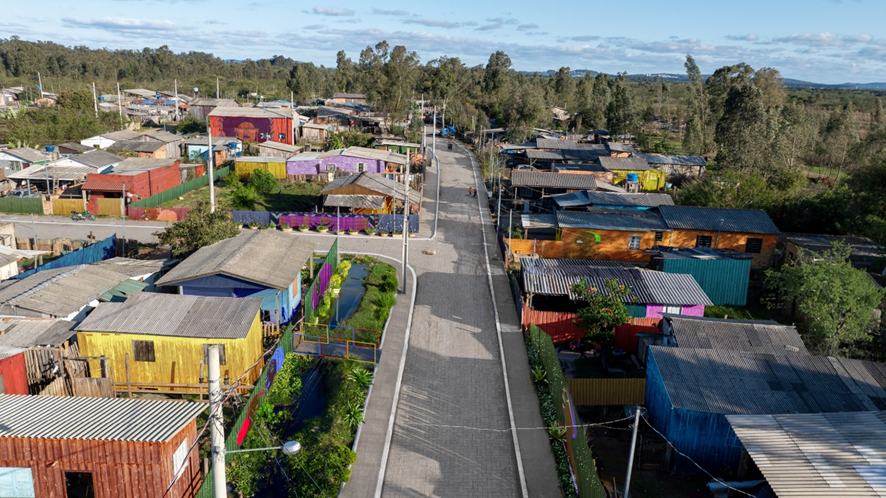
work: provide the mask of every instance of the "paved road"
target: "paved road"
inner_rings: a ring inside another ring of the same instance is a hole
[[[100,218],[93,221],[72,221],[70,217],[50,216],[34,216],[33,221],[30,215],[0,215],[0,223],[15,223],[17,237],[33,237],[35,230],[38,239],[67,238],[79,240],[86,240],[91,232],[98,240],[103,239],[115,234],[122,238],[124,230],[127,238],[134,239],[146,243],[152,243],[157,242],[154,232],[162,230],[167,226],[167,222],[155,222],[126,220],[125,225],[121,219]]]

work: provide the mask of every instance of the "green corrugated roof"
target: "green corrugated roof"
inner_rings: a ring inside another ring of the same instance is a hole
[[[130,279],[127,279],[109,291],[103,294],[100,299],[107,302],[124,302],[131,295],[141,292],[147,287],[147,283]]]

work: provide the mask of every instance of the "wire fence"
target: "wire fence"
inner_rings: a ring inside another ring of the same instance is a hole
[[[547,382],[554,396],[558,421],[561,427],[568,428],[565,441],[566,449],[573,467],[572,471],[578,490],[579,498],[606,498],[606,492],[600,480],[587,440],[584,430],[576,413],[575,406],[567,383],[562,371],[556,350],[550,336],[533,324],[528,331],[528,338],[531,344],[540,355],[546,374]]]
[[[336,240],[331,247],[320,268],[303,299],[304,303],[304,319],[305,323],[309,323],[317,311],[332,275],[337,268],[338,262],[338,240]]]
[[[225,451],[233,451],[239,449],[253,424],[251,418],[256,410],[261,406],[272,385],[277,373],[283,365],[286,355],[294,351],[293,333],[291,324],[282,335],[277,347],[266,363],[249,397],[249,401],[239,414],[232,428],[225,441]],[[196,495],[197,498],[214,498],[212,483],[213,473],[211,469],[206,475],[203,483]]]

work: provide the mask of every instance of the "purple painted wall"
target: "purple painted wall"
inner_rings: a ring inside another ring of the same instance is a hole
[[[306,161],[295,161],[291,160],[287,161],[287,175],[315,175],[326,172],[331,167],[341,171],[347,171],[355,174],[356,163],[362,163],[366,165],[366,172],[376,174],[385,173],[385,163],[384,161],[338,155],[327,158],[324,158]]]
[[[689,316],[704,317],[704,305],[695,305],[691,306],[685,305],[682,308],[681,315]],[[661,318],[661,314],[664,309],[664,305],[652,304],[647,304],[646,318]]]

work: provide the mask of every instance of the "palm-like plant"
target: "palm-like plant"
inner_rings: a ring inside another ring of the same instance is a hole
[[[344,421],[352,428],[355,429],[363,423],[364,419],[364,414],[361,405],[354,403],[349,403],[346,407],[343,416]]]
[[[536,366],[532,368],[531,373],[532,381],[536,384],[543,384],[547,382],[546,376],[546,372],[540,366]]]
[[[360,388],[368,388],[373,382],[373,376],[371,372],[362,366],[355,366],[348,374],[348,379]]]
[[[566,437],[567,429],[564,427],[558,425],[558,426],[548,428],[548,433],[551,440],[558,441],[564,441]]]

